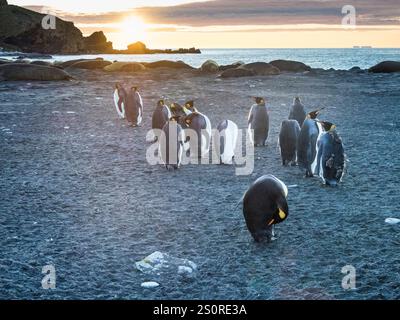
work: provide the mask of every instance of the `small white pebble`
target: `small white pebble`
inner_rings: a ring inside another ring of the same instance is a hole
[[[178,274],[191,274],[193,272],[192,268],[184,266],[179,266],[178,269]]]
[[[65,127],[63,128],[67,130],[71,128],[69,126],[65,126],[67,127]]]
[[[148,282],[143,282],[141,285],[141,287],[149,289],[155,288],[159,286],[159,283],[152,281]]]
[[[385,221],[386,223],[394,225],[395,224],[400,223],[400,219],[396,218],[389,218],[385,219]]]

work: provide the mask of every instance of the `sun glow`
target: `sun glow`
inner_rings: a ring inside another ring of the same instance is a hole
[[[120,23],[120,31],[125,39],[127,43],[129,43],[137,41],[144,41],[146,40],[147,32],[147,27],[145,23],[139,18],[134,16],[130,16]]]

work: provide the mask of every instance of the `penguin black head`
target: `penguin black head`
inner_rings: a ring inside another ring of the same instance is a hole
[[[170,119],[170,121],[177,122],[179,122],[180,118],[180,116],[172,116]]]
[[[295,103],[301,103],[301,101],[300,97],[295,97],[294,102]]]
[[[132,85],[131,90],[136,91],[138,91],[138,87],[137,86],[133,86]]]
[[[325,131],[328,132],[335,130],[336,126],[336,125],[333,124],[333,123],[325,121],[318,121],[322,126]]]
[[[326,108],[323,108],[316,110],[309,113],[308,116],[309,118],[314,120],[315,119],[316,119],[321,112],[321,111],[325,109]]]
[[[162,99],[158,101],[157,104],[159,106],[164,106],[165,105],[165,101]]]
[[[185,104],[185,108],[192,112],[196,112],[197,110],[194,106],[194,101],[192,100],[188,101]]]
[[[121,84],[120,83],[116,83],[115,85],[115,89],[120,89],[121,88]]]
[[[265,102],[264,98],[260,97],[255,97],[254,99],[257,104],[260,105],[265,104]]]

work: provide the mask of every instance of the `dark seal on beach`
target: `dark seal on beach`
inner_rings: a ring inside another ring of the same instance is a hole
[[[70,80],[73,78],[66,72],[58,68],[53,67],[36,65],[32,64],[5,64],[0,66],[0,80],[11,81],[51,81]]]
[[[400,61],[386,61],[379,63],[368,70],[368,71],[372,73],[391,73],[400,72]]]

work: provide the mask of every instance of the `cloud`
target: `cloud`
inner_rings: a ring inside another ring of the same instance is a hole
[[[262,25],[286,25],[311,24],[340,25],[343,15],[341,10],[344,5],[349,4],[349,1],[316,0],[246,0],[214,0],[206,2],[198,2],[166,7],[142,7],[120,12],[111,12],[100,14],[71,14],[63,12],[56,12],[64,19],[83,24],[103,24],[114,23],[132,15],[138,15],[149,24],[180,25],[195,27],[217,26]],[[351,0],[351,4],[356,8],[358,25],[370,26],[375,25],[400,25],[400,11],[399,0]]]

